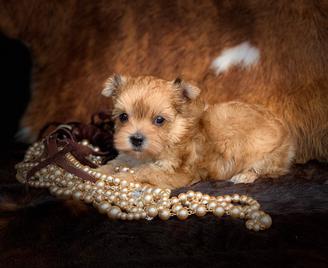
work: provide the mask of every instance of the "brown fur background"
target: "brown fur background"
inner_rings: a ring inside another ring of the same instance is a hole
[[[323,0],[272,0],[264,1],[260,0],[174,1],[105,1],[69,0],[61,2],[56,1],[24,0],[19,2],[2,0],[0,4],[0,30],[10,37],[22,40],[30,47],[34,60],[32,100],[22,120],[23,138],[33,140],[41,127],[49,121],[86,121],[93,112],[110,107],[110,103],[100,95],[102,84],[111,73],[116,72],[134,76],[150,74],[167,79],[173,79],[178,75],[183,75],[186,80],[193,80],[211,95],[213,101],[239,100],[262,104],[269,108],[286,122],[297,139],[298,147],[298,161],[302,162],[314,158],[326,160],[328,155],[327,148],[328,96],[327,92],[328,50],[328,3]],[[246,40],[261,50],[260,63],[247,70],[234,68],[217,77],[209,68],[212,60],[220,54],[224,48],[234,46]]]

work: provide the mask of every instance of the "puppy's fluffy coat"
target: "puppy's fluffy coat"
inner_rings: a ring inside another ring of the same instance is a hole
[[[107,80],[103,93],[107,97],[112,96],[114,101],[113,117],[116,121],[116,129],[114,137],[115,146],[121,154],[117,158],[99,169],[112,174],[117,165],[128,165],[136,171],[132,174],[124,172],[114,175],[120,178],[166,188],[175,188],[185,186],[208,178],[220,180],[230,179],[236,183],[251,183],[261,176],[275,177],[286,173],[294,157],[294,148],[291,136],[285,126],[271,113],[263,107],[239,102],[232,102],[210,105],[202,97],[200,89],[181,80],[168,81],[149,76],[143,76],[134,78],[115,75]]]

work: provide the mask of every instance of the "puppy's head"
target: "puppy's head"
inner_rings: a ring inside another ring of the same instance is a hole
[[[147,158],[156,159],[159,154],[167,147],[177,144],[187,132],[190,125],[190,115],[187,108],[194,99],[196,99],[200,92],[198,88],[190,85],[178,79],[174,81],[168,81],[149,76],[136,77],[136,78],[114,75],[106,81],[102,94],[107,97],[112,96],[114,103],[113,116],[116,126],[114,141],[116,148],[121,152],[131,154],[137,158]]]

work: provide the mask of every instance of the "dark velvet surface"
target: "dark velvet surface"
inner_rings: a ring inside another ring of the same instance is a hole
[[[249,185],[234,185],[229,182],[205,182],[190,187],[210,194],[238,193],[251,195],[261,203],[263,209],[273,217],[273,225],[269,230],[258,232],[247,231],[243,221],[224,218],[220,220],[209,214],[202,218],[192,217],[183,222],[173,219],[165,222],[160,220],[123,222],[124,221],[110,221],[107,217],[100,214],[92,207],[70,201],[60,200],[52,196],[45,190],[26,188],[15,180],[14,164],[22,159],[25,147],[15,144],[1,153],[0,172],[1,179],[0,190],[1,198],[0,215],[0,267],[112,267],[116,266],[141,267],[186,267],[207,265],[215,267],[229,267],[233,266],[254,267],[328,267],[328,165],[313,161],[303,165],[296,165],[289,175],[274,180],[264,179]]]

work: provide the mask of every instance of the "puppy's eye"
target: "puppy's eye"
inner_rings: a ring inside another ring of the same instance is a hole
[[[128,121],[128,114],[124,113],[121,113],[119,116],[119,120],[123,123]]]
[[[155,116],[154,123],[154,124],[160,126],[164,123],[165,119],[165,118],[161,116],[157,116],[156,118]]]

